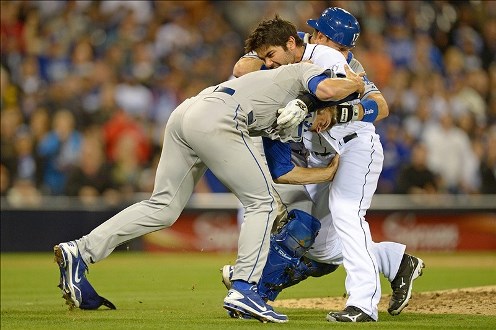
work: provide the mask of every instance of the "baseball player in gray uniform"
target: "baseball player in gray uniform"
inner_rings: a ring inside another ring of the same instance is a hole
[[[301,106],[293,100],[302,92],[309,92],[322,100],[340,100],[353,93],[364,93],[364,84],[362,78],[347,69],[347,78],[330,78],[321,67],[308,63],[300,63],[273,70],[254,72],[242,77],[207,88],[194,97],[187,99],[174,110],[165,129],[162,154],[157,168],[154,190],[150,199],[129,206],[81,238],[73,241],[60,243],[54,247],[55,260],[58,264],[60,272],[60,287],[69,306],[84,309],[96,309],[103,305],[112,308],[116,307],[106,299],[98,295],[85,276],[89,264],[98,262],[106,257],[120,244],[153,231],[169,227],[177,220],[189,199],[196,184],[208,167],[238,197],[245,209],[245,219],[239,235],[238,252],[232,286],[224,300],[224,308],[230,311],[246,313],[263,322],[287,322],[287,316],[276,312],[257,293],[256,284],[259,280],[268,254],[270,232],[275,216],[275,204],[269,171],[262,158],[254,146],[250,136],[255,135],[278,138],[277,115],[279,109],[286,109],[285,113],[292,113],[291,108]]]
[[[322,185],[306,186],[317,208],[311,213],[322,221],[320,231],[307,255],[310,259],[323,263],[344,263],[348,274],[346,285],[350,296],[345,310],[341,312],[331,312],[328,316],[328,321],[357,322],[377,320],[377,305],[380,294],[379,272],[385,274],[391,282],[393,294],[388,311],[393,315],[399,314],[410,298],[413,280],[421,274],[423,263],[421,259],[405,254],[405,245],[393,242],[376,243],[371,240],[369,227],[364,217],[374,192],[382,165],[382,149],[379,139],[371,122],[387,116],[387,105],[379,91],[372,82],[367,81],[366,90],[361,100],[353,104],[338,105],[338,121],[342,124],[334,126],[331,130],[315,134],[309,131],[304,134],[305,148],[310,151],[308,159],[308,166],[325,166],[336,151],[346,162],[340,164],[334,182]],[[288,37],[287,32],[280,34],[279,40],[276,32],[266,28],[275,22],[268,21],[260,24],[258,34],[254,37],[255,43],[262,41],[263,47],[254,47],[257,52],[258,60],[253,54],[246,57],[235,66],[234,74],[238,76],[259,66],[261,61],[267,67],[277,67],[284,64],[311,59],[315,63],[328,68],[333,68],[338,74],[345,54],[352,69],[358,72],[364,71],[361,65],[349,51],[360,33],[357,20],[349,13],[339,8],[328,8],[318,21],[310,20],[309,25],[320,27],[314,34],[315,42],[332,45],[337,42],[333,49],[324,49],[314,45],[299,46],[295,37]],[[296,196],[304,196],[297,187],[289,189],[289,196],[281,200],[290,200]],[[263,286],[258,292],[264,292]],[[224,270],[223,279],[227,278]],[[359,244],[362,240],[367,244]]]

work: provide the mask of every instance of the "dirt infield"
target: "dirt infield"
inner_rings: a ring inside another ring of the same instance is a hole
[[[413,293],[409,305],[405,308],[404,312],[419,313],[442,314],[467,314],[496,315],[496,286],[479,287],[427,292]],[[289,299],[276,301],[271,304],[276,307],[299,308],[306,308],[330,310],[340,310],[345,306],[346,298],[342,297],[334,297],[332,298],[317,298]],[[379,307],[379,311],[387,311],[387,305],[391,295],[383,295]]]

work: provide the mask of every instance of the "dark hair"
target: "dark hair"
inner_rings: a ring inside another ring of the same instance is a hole
[[[297,34],[296,26],[291,22],[281,19],[277,14],[273,19],[262,21],[248,37],[245,42],[245,52],[255,51],[263,47],[272,46],[282,46],[284,50],[287,50],[286,44],[290,36],[294,37],[297,46],[303,45],[303,42]]]

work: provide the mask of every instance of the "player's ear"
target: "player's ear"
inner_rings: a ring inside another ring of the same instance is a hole
[[[327,37],[321,32],[316,30],[316,40],[323,41],[327,41]]]
[[[292,36],[290,36],[286,44],[287,49],[292,50],[294,50],[296,47],[296,42],[294,37]]]

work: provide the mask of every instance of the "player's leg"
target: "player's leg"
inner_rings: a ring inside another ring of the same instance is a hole
[[[389,302],[388,311],[391,315],[398,315],[407,306],[412,293],[413,283],[415,279],[422,275],[423,269],[425,266],[423,260],[417,257],[404,253],[401,258],[401,261],[395,271],[392,272],[389,278],[394,277],[392,280],[390,279],[392,291],[393,290],[391,298]]]
[[[181,124],[181,116],[185,106],[180,106],[171,117],[165,133],[164,141],[163,154],[158,166],[154,191],[150,199],[134,204],[120,212],[78,240],[59,244],[54,248],[55,258],[59,266],[61,275],[60,286],[67,301],[70,306],[91,309],[97,308],[105,302],[98,296],[85,277],[86,266],[107,257],[119,244],[153,231],[170,226],[175,222],[188,200],[193,190],[194,185],[205,171],[206,167],[188,146],[184,144],[182,139],[179,135]]]
[[[310,259],[305,256],[308,251],[311,247],[320,228],[320,221],[306,212],[296,209],[292,209],[288,215],[288,221],[280,228],[275,232],[271,234],[268,258],[263,271],[262,276],[258,284],[258,291],[263,299],[274,301],[279,293],[284,289],[300,282],[309,277],[319,277],[330,273],[338,267],[337,265],[320,263]],[[223,282],[228,290],[231,286],[231,282],[233,267],[229,265],[225,265],[222,269]]]
[[[87,235],[76,241],[82,253],[85,262],[94,263],[106,257],[119,245],[129,240],[157,230],[171,226],[177,219],[191,196],[195,185],[204,173],[206,167],[192,149],[185,143],[180,131],[183,107],[178,107],[170,118],[165,132],[161,158],[157,168],[153,193],[149,199],[132,205],[123,210],[96,228]]]
[[[341,154],[340,164],[331,186],[329,198],[329,204],[333,223],[342,244],[343,264],[347,273],[345,284],[349,296],[346,305],[357,307],[370,316],[373,320],[377,320],[378,316],[377,305],[380,299],[381,293],[378,264],[372,249],[372,241],[369,226],[364,217],[376,188],[383,161],[382,147],[378,136],[374,134],[359,136],[346,144],[345,148]],[[331,312],[328,319],[335,321],[341,316]]]
[[[233,286],[224,301],[224,307],[234,312],[244,310],[250,313],[256,318],[263,321],[282,322],[287,321],[287,316],[277,313],[261,299],[256,290],[256,284],[259,280],[266,260],[269,247],[269,236],[276,214],[277,208],[271,185],[271,177],[262,157],[253,144],[247,129],[247,117],[237,105],[231,103],[233,99],[215,95],[211,97],[205,97],[202,101],[199,109],[188,113],[186,117],[187,125],[196,125],[197,127],[190,127],[187,134],[188,142],[218,179],[236,195],[244,207],[244,220],[241,226],[238,243],[238,254],[233,276]],[[209,120],[214,121],[217,125],[209,126],[199,121],[205,112],[209,112]],[[255,306],[251,301],[256,300]],[[208,139],[208,146],[204,143]],[[198,112],[203,110],[202,115]]]
[[[377,243],[373,242],[372,246],[373,252],[376,258],[378,265],[379,270],[389,281],[389,282],[393,281],[399,268],[402,259],[406,248],[404,244],[393,242],[379,242]]]

